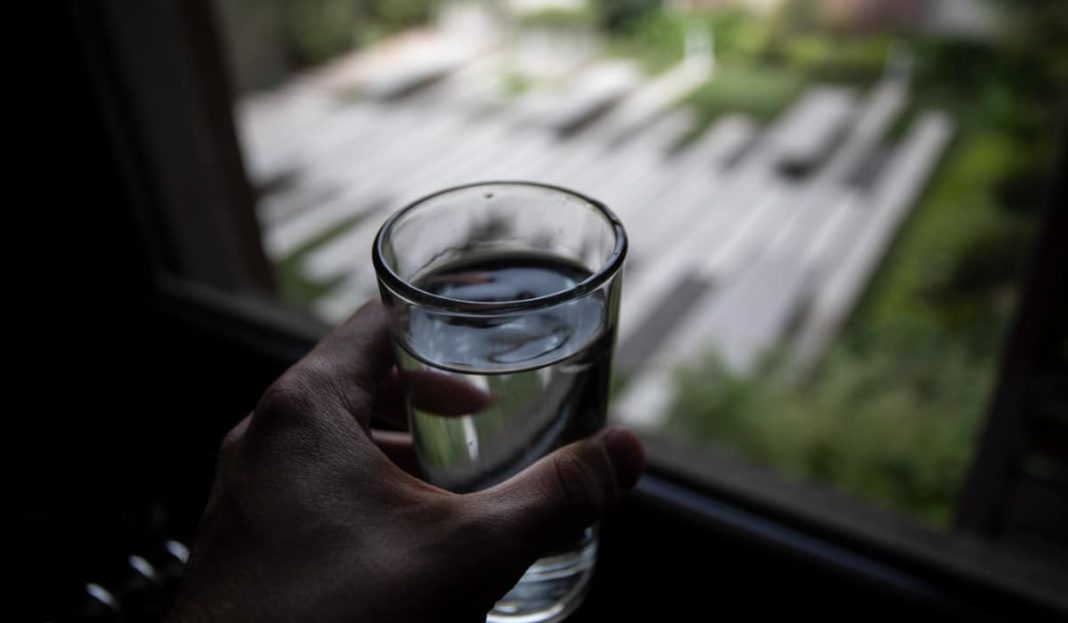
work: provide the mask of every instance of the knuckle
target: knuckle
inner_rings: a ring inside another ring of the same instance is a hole
[[[223,438],[219,447],[219,456],[228,457],[235,455],[240,442],[244,435],[244,430],[240,423],[229,431]]]
[[[311,411],[316,405],[316,392],[312,374],[302,368],[295,367],[289,369],[266,390],[256,407],[255,416],[261,426],[287,422],[297,415]]]
[[[256,406],[252,416],[257,439],[266,434],[272,436],[293,430],[310,422],[313,418],[320,401],[319,394],[309,375],[296,368],[290,368],[264,392]]]
[[[305,385],[310,386],[321,387],[330,383],[334,375],[330,363],[322,357],[315,354],[306,357],[288,371],[300,376]]]
[[[370,413],[377,393],[377,381],[368,374],[359,374],[343,375],[330,360],[313,354],[300,362],[296,368],[306,389],[310,388],[320,402],[331,401],[352,413]]]
[[[554,462],[554,474],[561,499],[570,511],[579,514],[599,514],[607,510],[612,497],[602,484],[606,480],[600,476],[598,467],[595,462],[581,458],[577,455],[564,453],[558,456]]]
[[[331,394],[345,410],[353,414],[368,414],[372,413],[377,395],[377,387],[373,380],[364,377],[360,375],[354,375],[341,381],[335,381],[331,386]]]

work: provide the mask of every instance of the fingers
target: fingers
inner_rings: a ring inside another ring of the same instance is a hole
[[[639,439],[631,432],[618,428],[609,428],[591,438],[564,447],[542,459],[508,481],[486,491],[471,495],[477,498],[476,511],[490,514],[505,532],[502,536],[515,542],[529,543],[534,557],[580,532],[606,512],[628,491],[635,485],[644,467],[644,453]]]
[[[414,450],[411,434],[372,429],[372,438],[378,447],[393,463],[412,476],[420,477],[420,471]]]
[[[393,358],[388,335],[388,320],[385,308],[379,301],[370,301],[362,306],[321,340],[312,353],[322,359],[328,361],[334,366],[337,373],[348,376],[369,374],[377,378],[389,370],[393,363]]]
[[[230,451],[237,445],[244,436],[248,428],[251,421],[252,415],[250,414],[237,423],[225,436],[221,444],[222,451]]]
[[[239,453],[240,445],[246,434],[252,419],[252,414],[245,417],[226,433],[219,447],[219,468],[221,469],[236,460]]]
[[[369,443],[368,434],[380,378],[386,374],[393,364],[386,312],[378,301],[366,304],[321,340],[311,352],[290,368],[267,389],[257,404],[249,427],[255,438],[267,440],[277,438],[276,450],[281,453],[296,454],[298,450],[314,456],[322,452],[323,441],[348,445],[355,443]]]
[[[493,395],[455,375],[427,370],[410,370],[399,372],[393,370],[383,378],[379,385],[377,417],[400,429],[408,429],[407,412],[404,402],[406,393],[410,399],[412,406],[424,412],[445,416],[458,416],[476,414],[494,401]]]
[[[405,393],[396,369],[391,369],[379,382],[375,414],[375,421],[386,424],[400,430],[405,430],[409,428]]]
[[[366,304],[322,339],[312,352],[302,360],[289,372],[303,375],[307,383],[319,390],[333,394],[364,428],[368,430],[379,382],[394,364],[388,329],[387,315],[380,302],[374,301]]]
[[[448,416],[458,416],[475,414],[493,402],[493,395],[455,375],[427,370],[411,370],[402,372],[400,376],[402,385],[407,389],[413,406],[418,409],[437,415]]]

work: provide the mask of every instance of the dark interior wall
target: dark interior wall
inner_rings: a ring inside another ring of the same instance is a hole
[[[161,311],[169,307],[157,293],[154,277],[159,252],[142,237],[149,214],[138,179],[142,166],[117,138],[126,110],[102,107],[101,89],[107,89],[107,48],[86,54],[86,28],[95,28],[92,11],[77,11],[73,1],[52,22],[41,44],[52,51],[35,75],[38,81],[19,84],[25,109],[13,115],[14,125],[28,131],[12,145],[21,169],[10,192],[25,198],[13,211],[19,218],[8,229],[18,250],[7,300],[13,312],[14,378],[8,381],[11,454],[14,460],[11,512],[15,562],[14,610],[40,621],[68,607],[61,596],[72,595],[87,581],[103,581],[126,556],[158,546],[164,538],[191,537],[210,481],[215,449],[223,432],[252,408],[257,397],[284,364],[242,348],[184,317]]]

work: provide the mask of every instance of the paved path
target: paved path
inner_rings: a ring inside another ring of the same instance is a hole
[[[452,185],[488,179],[526,179],[568,186],[602,200],[621,216],[631,238],[617,346],[617,369],[630,380],[612,410],[631,425],[660,426],[673,399],[673,372],[678,366],[699,363],[712,351],[726,365],[742,373],[754,371],[768,351],[784,346],[800,367],[813,364],[839,331],[939,160],[952,134],[952,121],[938,112],[923,113],[897,145],[887,145],[886,132],[907,103],[905,84],[889,78],[865,93],[816,83],[809,88],[765,129],[741,114],[726,114],[684,148],[678,142],[693,130],[693,117],[675,104],[708,77],[708,67],[686,62],[658,76],[643,79],[630,65],[613,61],[587,65],[553,91],[505,97],[489,82],[498,79],[506,56],[490,47],[475,59],[454,55],[429,60],[413,53],[402,75],[388,79],[375,62],[341,64],[274,94],[259,96],[238,106],[239,125],[251,178],[274,189],[259,204],[267,254],[278,261],[302,250],[300,269],[307,279],[335,285],[312,305],[314,313],[333,323],[378,291],[370,261],[371,241],[387,215],[419,196]],[[878,156],[886,160],[869,182],[858,184],[860,166]],[[337,95],[360,85],[364,96],[355,100]],[[348,225],[325,243],[306,247],[343,224]]]

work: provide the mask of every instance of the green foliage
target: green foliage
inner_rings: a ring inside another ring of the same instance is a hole
[[[660,14],[660,0],[591,0],[590,4],[596,16],[597,24],[609,31],[618,31],[628,28],[635,22],[641,19]]]
[[[275,274],[282,299],[299,308],[306,308],[317,299],[327,293],[337,282],[325,283],[308,279],[301,269],[303,262],[312,251],[347,231],[360,221],[360,217],[353,217],[339,222],[323,233],[304,243],[291,254],[275,263]]]
[[[281,8],[283,35],[287,43],[294,61],[303,64],[314,64],[322,62],[347,50],[353,45],[354,39],[356,16],[355,4],[350,0],[282,0]]]
[[[869,84],[881,75],[894,42],[888,35],[848,35],[802,29],[777,29],[774,22],[762,21],[740,10],[718,10],[712,12],[689,14],[658,12],[628,22],[614,32],[612,43],[615,53],[639,59],[648,71],[658,71],[680,60],[684,52],[686,32],[691,29],[704,29],[712,35],[718,68],[725,71],[764,73],[752,81],[756,83],[777,72],[781,75],[796,74],[815,80],[865,85]]]
[[[609,42],[611,50],[616,54],[636,59],[646,71],[653,73],[664,69],[681,60],[685,50],[685,29],[689,22],[682,16],[661,12],[657,12],[647,16],[627,22],[621,26]]]
[[[882,344],[874,351],[838,345],[817,377],[802,384],[794,383],[779,365],[761,379],[747,379],[731,374],[713,361],[701,369],[683,372],[679,379],[679,397],[668,425],[671,431],[691,437],[719,440],[750,460],[766,465],[790,476],[820,481],[878,504],[904,510],[931,523],[944,523],[952,512],[954,495],[966,470],[976,427],[990,383],[990,366],[979,366],[951,342],[921,339],[910,343]]]
[[[766,30],[760,22],[743,12],[735,10],[722,10],[708,13],[687,14],[660,12],[649,13],[627,21],[611,32],[610,43],[616,53],[638,59],[650,72],[662,69],[680,60],[684,54],[686,32],[692,28],[704,29],[713,36],[716,56],[722,62],[730,63],[735,61],[750,64],[765,45]]]
[[[920,37],[910,42],[909,46],[916,59],[915,83],[917,92],[928,98],[934,97],[950,102],[972,121],[990,127],[995,127],[1020,136],[1026,135],[1043,141],[1050,128],[1060,121],[1055,103],[1068,94],[1068,43],[1040,48],[1034,45],[1026,45],[1016,34],[1006,44],[935,37]]]
[[[279,9],[282,33],[294,62],[305,65],[318,64],[345,52],[358,43],[362,43],[424,23],[429,19],[435,0],[277,0]]]
[[[930,187],[923,197],[868,292],[859,311],[859,322],[881,328],[907,326],[910,331],[935,334],[948,332],[956,336],[979,357],[994,357],[1000,344],[988,328],[1004,320],[1006,312],[1003,299],[1020,270],[1033,234],[1033,219],[1006,209],[998,202],[998,188],[1014,171],[1015,161],[1025,149],[1006,134],[988,129],[968,131],[956,142]],[[975,273],[980,266],[990,268],[993,261],[996,270],[981,277]]]
[[[755,20],[747,16],[742,23],[732,30],[732,34],[728,40],[731,44],[724,43],[722,33],[714,30],[716,37],[716,48],[718,56],[725,60],[740,60],[748,62],[756,61],[765,62],[781,61],[782,54],[778,49],[778,39],[766,23]]]
[[[916,59],[914,81],[918,89],[925,92],[950,93],[959,96],[973,95],[983,89],[998,65],[1000,52],[996,46],[980,41],[931,36],[913,38],[909,46]]]
[[[800,35],[788,41],[784,48],[785,63],[815,80],[864,85],[875,81],[882,73],[893,43],[888,36],[871,36],[855,37],[824,35]]]
[[[502,79],[502,89],[505,94],[509,96],[514,97],[521,95],[529,90],[533,86],[532,81],[528,76],[518,72],[513,71],[505,74]]]
[[[1019,59],[1020,69],[1030,68],[1034,76],[1035,86],[1043,88],[1049,92],[1063,94],[1068,86],[1068,4],[1062,0],[989,0],[996,5],[1000,5],[1007,24],[1006,32],[1007,36],[1006,52]]]
[[[999,201],[999,189],[1015,175],[1028,149],[1009,133],[983,126],[966,126],[867,292],[855,317],[814,376],[798,383],[779,362],[772,361],[763,375],[748,379],[733,375],[714,363],[681,373],[678,397],[669,426],[679,433],[725,443],[747,457],[791,475],[822,482],[942,526],[950,519],[989,395],[1017,280],[1034,236],[1033,213],[1015,211]]]
[[[823,15],[818,0],[787,0],[780,4],[772,16],[770,24],[777,36],[786,36],[801,33],[807,33],[822,29],[827,25],[823,19]]]
[[[526,14],[521,17],[521,25],[525,27],[537,27],[555,29],[564,29],[593,27],[597,22],[597,16],[592,9],[584,8],[576,9],[550,8]]]
[[[799,384],[781,360],[771,360],[758,378],[740,378],[715,363],[680,372],[678,398],[667,427],[690,437],[720,441],[745,456],[796,477],[818,480],[939,525],[949,520],[989,394],[1020,271],[1034,237],[1035,215],[1044,198],[1046,164],[1052,159],[1054,105],[1068,83],[1068,4],[1060,0],[1001,1],[1011,15],[1005,44],[918,35],[906,42],[916,59],[913,96],[890,138],[908,131],[919,112],[935,107],[948,109],[960,125],[958,136],[846,328],[816,372]],[[887,34],[849,35],[821,22],[812,0],[788,1],[770,22],[735,9],[685,14],[656,10],[656,0],[599,0],[592,12],[546,12],[529,17],[527,23],[565,27],[597,21],[607,28],[612,51],[638,60],[648,72],[658,71],[682,60],[687,29],[707,28],[714,36],[717,64],[715,77],[685,100],[697,113],[699,130],[724,112],[744,112],[765,123],[778,115],[810,79],[866,86],[879,76],[895,44]],[[353,2],[340,0],[289,0],[285,19],[294,50],[304,62],[317,62],[352,45]],[[424,21],[429,13],[429,0],[364,0],[364,25],[386,34]],[[309,249],[354,224],[350,222],[279,263],[279,280],[287,297],[303,305],[324,293],[329,285],[307,282],[296,268]],[[523,75],[503,76],[504,91],[518,94],[531,86]]]
[[[722,113],[731,112],[747,113],[759,121],[770,121],[794,98],[804,85],[803,77],[796,72],[759,65],[729,65],[721,67],[714,77],[691,94],[686,101],[697,114],[697,125],[703,128]]]
[[[368,21],[374,23],[379,29],[389,33],[395,32],[424,23],[430,18],[432,6],[436,3],[432,0],[366,0]]]
[[[701,15],[698,18],[713,35],[716,54],[719,60],[728,62],[736,60],[744,62],[753,60],[767,44],[768,29],[765,24],[742,11],[734,10],[721,10]]]
[[[948,109],[958,122],[959,134],[866,293],[851,322],[814,375],[797,382],[781,360],[771,361],[757,378],[740,378],[713,362],[680,373],[678,397],[668,426],[676,432],[724,445],[757,462],[796,477],[820,481],[941,526],[951,517],[988,400],[1020,277],[1031,248],[1055,145],[1055,103],[1068,82],[1056,82],[1066,54],[1046,54],[1018,38],[1004,44],[922,36],[907,43],[915,56],[914,96],[889,137],[895,140],[909,129],[920,112],[934,108]],[[817,31],[799,22],[762,29],[743,19],[718,40],[720,74],[689,100],[705,118],[726,110],[742,110],[768,120],[793,96],[788,86],[816,78],[863,85],[878,76],[894,44],[886,36],[857,36]]]

